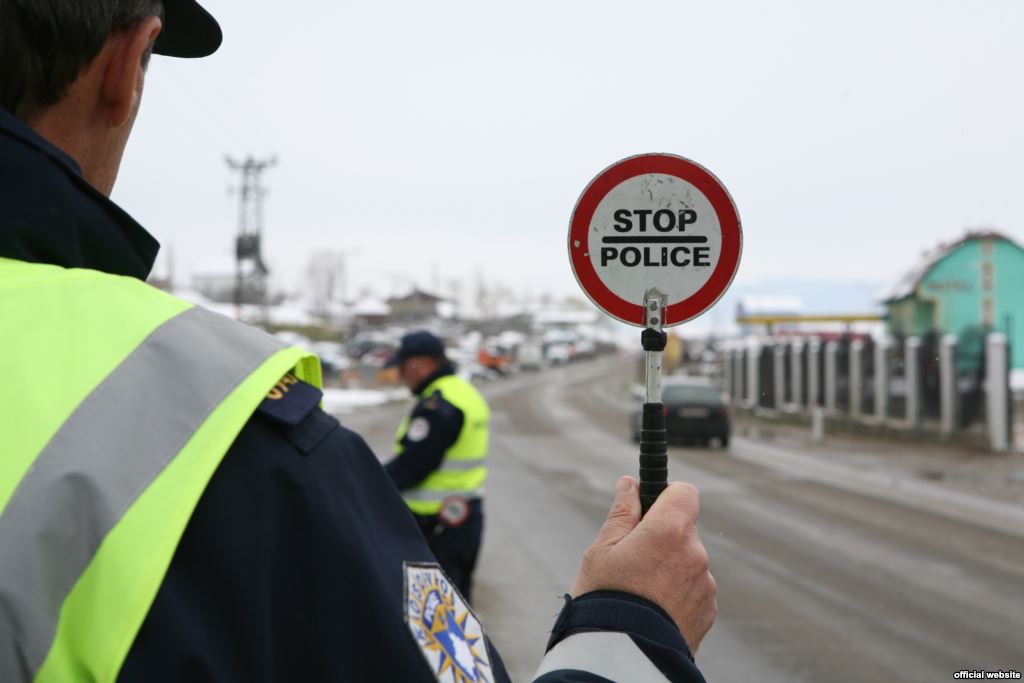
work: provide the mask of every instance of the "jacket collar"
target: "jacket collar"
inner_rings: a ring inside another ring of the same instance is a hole
[[[451,362],[445,362],[432,374],[420,383],[413,391],[414,395],[421,396],[427,387],[442,377],[454,374],[455,369]]]
[[[153,266],[160,244],[129,215],[85,180],[78,164],[72,158],[7,111],[0,110],[0,257],[72,268],[86,268],[145,280]]]

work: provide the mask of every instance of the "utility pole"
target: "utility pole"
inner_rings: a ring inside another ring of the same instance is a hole
[[[239,194],[240,198],[238,232],[235,245],[236,266],[235,271],[234,300],[236,317],[240,317],[241,305],[245,303],[256,303],[262,307],[266,307],[266,277],[269,272],[262,258],[261,247],[261,236],[263,228],[263,200],[267,192],[262,182],[262,172],[277,164],[276,156],[265,160],[258,160],[250,156],[243,161],[236,161],[228,155],[225,160],[230,170],[240,172]]]

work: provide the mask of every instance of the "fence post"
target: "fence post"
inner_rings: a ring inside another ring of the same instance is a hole
[[[747,384],[748,389],[747,402],[749,408],[754,409],[758,406],[760,395],[760,358],[762,349],[759,341],[753,340],[749,345],[747,351],[747,366],[746,370],[748,379]]]
[[[957,388],[956,354],[958,339],[955,335],[943,335],[939,352],[940,374],[940,409],[941,423],[940,430],[942,435],[949,437],[956,429],[959,398]]]
[[[986,379],[985,383],[986,399],[986,411],[990,444],[993,451],[1002,452],[1009,450],[1010,425],[1009,420],[1009,376],[1007,335],[995,331],[986,337]]]
[[[732,382],[733,378],[732,367],[732,348],[726,348],[721,351],[719,356],[720,360],[721,373],[720,378],[720,390],[726,394],[726,402],[731,403],[734,395]]]
[[[802,376],[803,370],[802,365],[804,342],[803,340],[793,341],[790,347],[791,366],[791,393],[792,403],[798,411],[805,400],[802,394],[802,388],[803,380]]]
[[[904,376],[906,389],[906,419],[910,428],[915,429],[919,428],[921,412],[920,388],[921,354],[920,356],[921,341],[919,337],[914,336],[906,339],[904,352],[905,366]]]
[[[825,409],[819,406],[815,406],[811,408],[812,426],[812,439],[816,442],[820,442],[824,440],[825,430]]]
[[[737,347],[733,349],[733,355],[732,360],[733,364],[734,386],[734,391],[732,395],[732,401],[734,405],[741,406],[744,400],[745,374],[745,350],[741,347]]]
[[[836,341],[828,341],[825,346],[825,405],[826,413],[833,416],[836,412],[837,386],[837,366],[838,344]]]
[[[820,342],[815,338],[808,343],[807,358],[808,356],[808,388],[807,407],[812,410],[819,405],[818,400],[820,389],[820,374],[819,355],[821,351],[820,346]]]
[[[875,414],[879,423],[884,424],[888,418],[888,408],[890,373],[889,368],[889,352],[892,342],[887,336],[876,341],[875,348],[875,376],[874,380],[875,398]]]
[[[863,360],[864,342],[858,339],[851,343],[849,361],[849,412],[852,419],[859,420],[862,414],[862,399],[864,378],[863,373]]]
[[[774,409],[782,411],[785,406],[785,390],[786,382],[785,365],[787,346],[777,342],[774,347]]]

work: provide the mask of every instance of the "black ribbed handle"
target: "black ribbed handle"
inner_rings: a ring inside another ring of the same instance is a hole
[[[640,439],[640,467],[639,471],[640,495],[643,515],[647,512],[658,496],[667,485],[667,444],[665,423],[664,404],[660,403],[643,403]]]

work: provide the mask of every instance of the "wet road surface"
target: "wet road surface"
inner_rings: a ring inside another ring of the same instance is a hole
[[[735,436],[729,450],[673,447],[670,451],[670,477],[696,483],[702,494],[700,529],[719,588],[719,618],[698,652],[697,660],[710,682],[871,681],[947,681],[961,669],[1024,671],[1024,512],[1020,506],[950,495],[948,504],[939,485],[878,486],[879,477],[829,465],[827,443],[813,452],[794,452],[794,447]],[[483,385],[493,412],[491,463],[484,548],[477,574],[475,606],[515,681],[528,681],[541,656],[548,632],[583,553],[604,519],[617,475],[635,473],[637,447],[628,441],[628,416],[635,403],[628,390],[635,366],[631,359],[606,357],[542,373],[526,374]],[[394,405],[341,417],[343,422],[364,435],[378,454],[388,457],[393,430],[408,406]]]

